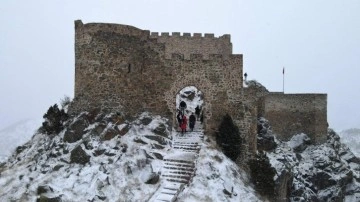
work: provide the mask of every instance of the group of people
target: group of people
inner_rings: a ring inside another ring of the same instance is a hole
[[[188,121],[186,116],[184,112],[184,110],[178,110],[177,119],[178,123],[182,133],[187,132],[187,127]],[[195,109],[196,118],[193,111],[189,117],[189,127],[191,131],[193,131],[195,124],[196,120],[199,120],[200,118],[200,113],[201,109],[198,105]]]

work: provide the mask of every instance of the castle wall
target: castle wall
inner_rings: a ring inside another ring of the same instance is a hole
[[[216,130],[223,116],[228,113],[236,120],[240,113],[239,102],[241,98],[239,94],[242,84],[242,55],[234,55],[214,54],[222,51],[208,45],[208,49],[202,54],[193,54],[196,44],[214,41],[230,41],[227,37],[218,39],[207,35],[203,37],[196,36],[192,37],[194,45],[190,46],[190,42],[180,49],[176,49],[168,59],[166,55],[172,48],[166,48],[170,43],[170,35],[165,41],[163,36],[154,37],[149,32],[125,25],[107,24],[82,24],[81,21],[75,21],[75,97],[70,110],[74,113],[85,110],[89,111],[98,108],[104,111],[119,111],[133,117],[144,111],[147,111],[170,118],[174,118],[176,109],[175,103],[177,93],[186,86],[195,86],[204,93],[205,131],[212,133]],[[231,52],[231,44],[227,43],[224,47]],[[178,42],[183,41],[182,36],[174,36]]]
[[[326,141],[327,127],[327,94],[293,94],[271,93],[264,97],[264,117],[269,120],[273,131],[280,140],[289,140],[294,135],[300,133],[304,133],[308,135],[313,143],[322,143]]]
[[[154,108],[160,102],[165,102],[158,99],[159,92],[156,87],[158,79],[164,79],[160,82],[169,82],[166,78],[158,77],[152,75],[168,75],[168,69],[164,69],[161,59],[161,55],[164,51],[164,45],[154,42],[154,40],[148,40],[149,32],[138,29],[130,26],[106,24],[87,24],[83,25],[80,21],[75,21],[75,95],[74,102],[71,108],[73,112],[98,108],[105,110],[114,110],[123,111],[131,114],[135,114],[142,110]],[[158,110],[165,111],[164,107]]]
[[[180,90],[187,86],[194,86],[204,93],[204,124],[206,134],[213,135],[217,130],[225,114],[229,114],[240,129],[241,136],[244,140],[239,164],[246,165],[246,159],[252,158],[256,152],[257,116],[263,116],[268,119],[273,127],[273,131],[282,139],[288,139],[291,135],[301,132],[307,133],[315,142],[323,142],[326,137],[327,124],[326,120],[326,95],[320,94],[304,94],[288,95],[269,93],[263,86],[256,84],[243,89],[243,55],[232,54],[232,46],[229,35],[216,37],[212,34],[203,35],[196,33],[192,36],[188,33],[159,34],[125,25],[93,23],[84,24],[80,21],[75,21],[75,97],[69,109],[70,113],[75,114],[82,111],[90,111],[97,109],[104,111],[117,111],[132,117],[146,111],[169,118],[175,124],[176,96]]]
[[[165,99],[167,103],[167,107],[172,110],[176,109],[175,96],[181,89],[187,86],[194,86],[204,93],[204,104],[203,109],[204,111],[206,131],[212,133],[216,131],[224,115],[227,113],[235,117],[239,117],[240,112],[238,108],[240,99],[238,91],[239,92],[242,86],[242,80],[238,78],[242,76],[242,55],[229,55],[226,59],[221,55],[209,55],[209,59],[204,59],[203,55],[195,54],[190,54],[190,60],[185,59],[183,55],[179,54],[173,54],[171,59],[166,59],[166,65],[172,69],[174,77],[169,89],[165,90]]]
[[[190,54],[202,54],[204,57],[204,59],[208,59],[210,54],[220,54],[224,56],[232,55],[232,45],[230,41],[230,35],[225,35],[218,37],[214,37],[214,34],[205,34],[203,37],[201,33],[194,33],[192,37],[190,33],[185,33],[184,32],[182,36],[179,32],[173,32],[171,36],[167,33],[163,33],[162,32],[160,36],[157,32],[152,32],[150,38],[156,38],[159,43],[165,43],[165,57],[169,59],[173,53],[183,54],[185,59],[190,59]]]

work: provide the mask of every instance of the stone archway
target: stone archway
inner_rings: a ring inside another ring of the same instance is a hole
[[[192,75],[187,75],[176,79],[172,84],[170,88],[171,89],[164,93],[165,95],[165,100],[167,104],[168,109],[172,114],[172,121],[173,125],[176,124],[176,96],[184,87],[189,86],[194,86],[203,93],[203,102],[202,109],[204,113],[205,118],[203,123],[205,131],[206,131],[207,127],[207,122],[211,119],[212,115],[211,103],[212,97],[215,91],[213,86],[209,80],[205,78],[205,76],[190,74]]]

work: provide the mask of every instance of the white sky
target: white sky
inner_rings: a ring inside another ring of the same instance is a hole
[[[244,71],[248,73],[248,79],[256,79],[271,91],[282,91],[282,69],[285,65],[285,93],[328,93],[328,120],[330,127],[338,130],[355,127],[360,128],[360,108],[358,104],[360,87],[358,78],[360,74],[360,0],[354,0],[305,0],[301,1],[287,0],[264,1],[254,0],[249,1],[171,0],[131,0],[127,1],[115,0],[81,0],[76,1],[66,0],[2,0],[0,6],[0,130],[13,122],[28,118],[40,119],[49,106],[57,102],[65,95],[73,97],[74,85],[74,20],[81,19],[84,23],[93,22],[105,22],[131,25],[156,32],[188,32],[213,33],[217,36],[225,34],[231,34],[233,46],[233,53],[244,55]]]

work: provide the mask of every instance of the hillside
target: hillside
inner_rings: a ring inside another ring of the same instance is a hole
[[[17,147],[22,145],[31,139],[31,138],[35,132],[39,127],[41,124],[41,120],[24,120],[17,122],[8,126],[0,131],[0,138],[4,141],[0,141],[0,163],[1,163],[7,160],[7,159],[16,148]]]
[[[194,131],[183,134],[177,131],[178,127],[166,118],[145,112],[137,117],[125,117],[121,112],[105,114],[94,111],[81,113],[64,121],[61,132],[49,135],[44,132],[35,133],[29,141],[23,145],[6,144],[8,150],[14,147],[14,152],[0,167],[0,201],[162,201],[177,201],[181,202],[194,201],[275,201],[344,201],[349,202],[360,201],[360,159],[345,145],[339,140],[345,140],[331,130],[328,131],[327,142],[319,145],[309,145],[310,139],[306,134],[295,135],[288,141],[279,141],[272,132],[270,123],[264,118],[258,119],[258,155],[249,162],[249,174],[240,168],[222,152],[213,137],[208,137],[203,131],[203,126],[200,121],[196,122]],[[202,104],[202,93],[192,86],[183,89],[177,97],[177,105],[183,100],[188,106],[184,112],[188,116],[194,111],[195,107]],[[29,134],[28,130],[33,130],[34,122],[24,122],[25,126],[15,125],[2,130],[0,134],[10,136]],[[355,139],[348,138],[356,149],[356,130],[345,133]],[[24,135],[22,140],[29,136]]]
[[[167,120],[158,116],[152,116],[146,113],[132,121],[124,120],[122,116],[117,114],[101,115],[94,118],[90,113],[83,113],[76,118],[69,120],[68,127],[59,134],[53,137],[39,133],[34,135],[30,141],[18,149],[1,168],[0,189],[0,201],[34,201],[38,198],[52,198],[53,200],[72,201],[146,201],[155,193],[161,182],[149,183],[151,176],[156,176],[161,173],[163,160],[171,149],[172,139],[179,134],[172,132]],[[188,195],[181,195],[179,199],[185,201],[188,197],[197,199],[206,196],[206,200],[217,201],[221,200],[236,201],[243,199],[254,201],[258,200],[252,188],[241,181],[247,177],[235,164],[228,159],[210,143],[204,141],[196,164],[202,169],[197,169],[195,176],[190,186],[185,188],[183,193]],[[229,187],[234,187],[233,194],[226,195],[223,190]],[[77,140],[72,138],[74,134],[80,135]],[[200,189],[204,194],[195,195]],[[227,170],[232,172],[222,172]]]

